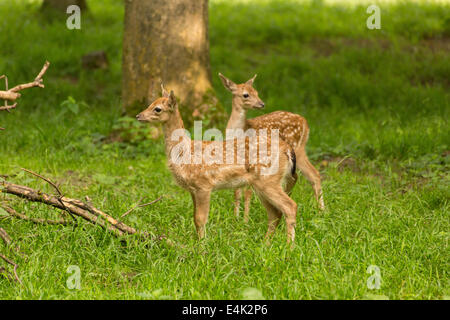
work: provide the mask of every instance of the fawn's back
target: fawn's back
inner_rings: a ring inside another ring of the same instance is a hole
[[[252,128],[256,130],[263,129],[267,129],[269,135],[271,129],[279,129],[279,137],[295,149],[297,146],[305,143],[309,133],[309,128],[306,119],[300,115],[284,111],[276,111],[252,119],[248,119],[246,123],[246,129]]]
[[[292,148],[285,142],[279,139],[273,149],[270,133],[268,136],[260,136],[256,135],[253,139],[249,137],[241,138],[225,141],[197,141],[188,139],[178,145],[177,149],[172,148],[171,155],[168,159],[169,166],[177,183],[183,188],[212,189],[210,190],[233,188],[251,184],[256,180],[280,179],[280,176],[284,176],[292,166]],[[266,154],[260,154],[260,147],[264,143]],[[268,172],[271,167],[275,168],[271,174],[262,174],[264,170]]]

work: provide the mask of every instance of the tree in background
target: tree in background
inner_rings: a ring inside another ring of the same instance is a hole
[[[193,118],[201,118],[206,115],[212,121],[222,119],[224,115],[223,109],[218,103],[212,88],[209,55],[208,22],[208,0],[135,0],[125,2],[125,11],[123,53],[123,71],[122,94],[124,108],[127,114],[134,115],[148,105],[148,103],[161,95],[161,82],[170,90],[174,91],[182,106],[180,110],[187,121],[191,122]]]
[[[68,6],[73,5],[77,5],[82,9],[80,10],[84,10],[87,8],[86,1],[84,0],[44,0],[43,5],[44,9],[48,8],[52,8],[57,10],[60,11],[66,12]]]

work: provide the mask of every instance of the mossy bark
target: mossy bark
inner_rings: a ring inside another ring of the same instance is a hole
[[[180,102],[180,109],[186,122],[190,123],[196,114],[199,118],[200,109],[207,109],[204,104],[211,104],[211,100],[217,105],[210,109],[223,109],[218,103],[212,88],[209,55],[208,22],[208,0],[134,0],[125,2],[125,25],[123,47],[123,71],[122,94],[124,110],[130,115],[135,115],[161,94],[160,83],[164,83],[166,89],[173,90]]]
[[[86,1],[84,0],[44,0],[42,7],[44,9],[48,8],[52,8],[65,13],[67,9],[68,6],[73,5],[78,5],[81,9],[82,10],[86,10],[87,8]]]

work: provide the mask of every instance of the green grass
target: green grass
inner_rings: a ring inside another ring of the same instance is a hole
[[[255,85],[267,106],[265,112],[282,109],[300,113],[308,119],[311,129],[308,154],[322,173],[327,212],[318,213],[311,188],[305,179],[300,179],[292,195],[299,206],[296,246],[292,251],[285,244],[285,227],[281,225],[270,247],[265,246],[266,215],[260,203],[254,198],[249,225],[233,216],[233,191],[222,191],[213,195],[206,240],[198,242],[195,236],[190,195],[176,186],[167,168],[162,141],[141,140],[143,128],[121,117],[120,97],[123,2],[118,0],[88,1],[91,11],[82,21],[82,31],[70,31],[65,28],[65,18],[46,19],[39,11],[39,1],[14,0],[0,3],[0,73],[8,74],[10,85],[30,81],[47,58],[52,64],[45,78],[46,88],[26,90],[16,111],[0,114],[0,125],[8,130],[0,132],[0,173],[11,175],[10,181],[52,192],[50,187],[19,171],[24,167],[43,174],[60,183],[65,194],[78,199],[88,195],[96,206],[118,218],[142,197],[144,202],[165,194],[171,196],[151,206],[139,209],[125,218],[126,223],[159,236],[163,235],[185,247],[171,247],[163,242],[140,243],[130,236],[123,242],[100,229],[81,221],[78,228],[55,226],[38,226],[21,220],[1,219],[0,224],[12,237],[16,249],[1,246],[0,251],[19,263],[18,273],[25,286],[10,282],[0,275],[0,298],[7,299],[159,299],[237,299],[243,297],[246,288],[257,288],[266,299],[358,299],[383,296],[393,299],[443,299],[449,296],[449,150],[450,4],[398,1],[380,3],[382,30],[365,29],[366,6],[349,6],[347,1],[226,1],[212,0],[210,6],[211,63],[214,86],[221,102],[230,110],[231,98],[216,76],[219,71],[237,82],[244,81],[258,73]],[[58,217],[54,209],[2,194],[16,210],[35,217]],[[100,49],[107,51],[111,64],[108,70],[87,71],[82,69],[80,58],[84,53]],[[366,269],[371,265],[380,267],[382,280],[380,290],[368,290]],[[78,265],[81,271],[81,290],[69,290],[66,286],[69,265]],[[128,142],[104,143],[117,127],[131,127]]]

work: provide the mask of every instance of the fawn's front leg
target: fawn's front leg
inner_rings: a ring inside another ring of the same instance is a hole
[[[241,194],[241,190],[242,189],[239,188],[235,189],[234,198],[235,196],[235,203],[234,212],[236,217],[239,217],[240,206]]]
[[[191,193],[194,204],[194,221],[199,239],[205,238],[206,224],[208,218],[210,206],[210,201],[211,191],[196,190],[196,191]]]
[[[247,223],[249,219],[249,213],[251,201],[253,190],[249,187],[245,190],[244,195],[244,222]]]

